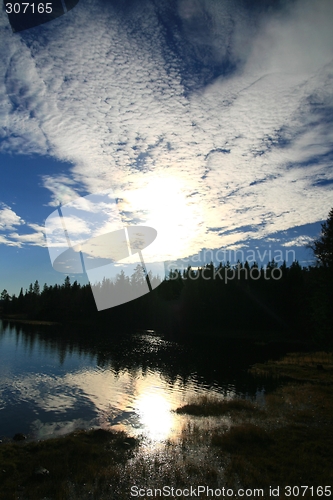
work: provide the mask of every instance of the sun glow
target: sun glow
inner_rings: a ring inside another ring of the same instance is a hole
[[[181,178],[171,177],[152,178],[148,184],[133,191],[128,191],[124,197],[120,207],[123,212],[133,214],[138,213],[144,220],[145,224],[156,229],[158,233],[156,241],[146,250],[152,259],[161,260],[166,260],[186,256],[193,251],[191,249],[191,244],[198,235],[202,221],[201,211],[199,206],[193,199],[190,187]]]

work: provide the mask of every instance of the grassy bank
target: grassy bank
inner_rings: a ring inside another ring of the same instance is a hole
[[[216,416],[215,420],[210,429],[205,433],[212,452],[214,451],[226,465],[224,470],[225,484],[233,488],[265,488],[267,496],[270,485],[282,487],[279,498],[289,498],[282,488],[288,485],[324,486],[333,484],[333,357],[332,353],[292,353],[279,360],[253,366],[251,370],[252,374],[288,378],[290,382],[265,397],[265,404],[261,405],[244,400],[220,401],[208,398],[202,398],[192,402],[177,410],[178,413],[184,413],[195,416]],[[309,490],[302,498],[314,498],[320,497]],[[232,422],[229,426],[222,420],[227,414]],[[221,423],[217,422],[220,416]]]
[[[81,498],[93,491],[97,498],[100,491],[105,489],[106,477],[108,482],[116,482],[119,474],[119,465],[125,463],[132,455],[137,441],[120,432],[115,433],[101,430],[87,432],[79,431],[64,437],[37,442],[19,443],[7,442],[0,445],[0,500],[29,499],[37,500],[45,498],[59,500],[74,498]]]

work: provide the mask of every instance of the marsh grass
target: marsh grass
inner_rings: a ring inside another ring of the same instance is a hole
[[[230,453],[242,451],[247,452],[253,452],[254,448],[260,448],[265,447],[269,444],[271,440],[266,430],[251,423],[245,423],[231,427],[229,431],[221,434],[218,430],[212,433],[211,442],[213,446],[218,446]]]
[[[65,437],[37,442],[23,443],[5,443],[0,445],[0,499],[7,500],[19,498],[29,499],[48,498],[59,500],[71,498],[71,489],[91,490],[107,476],[110,479],[119,474],[117,465],[125,462],[131,456],[137,441],[123,433],[114,433],[99,429],[91,432],[79,431]],[[35,470],[39,467],[43,467],[50,472],[44,475],[36,475]]]
[[[238,484],[254,488],[259,486],[263,488],[274,485],[306,485],[310,486],[329,485],[333,483],[333,456],[332,452],[333,442],[333,404],[332,353],[293,353],[277,361],[253,366],[251,373],[289,377],[290,382],[265,397],[264,415],[254,423],[245,419],[241,423],[236,422],[228,431],[216,429],[213,433],[211,443],[222,457],[228,454],[230,459],[225,470],[225,476],[229,485],[234,486]],[[313,498],[312,493],[308,491],[302,498]],[[278,498],[288,498],[282,494]],[[317,364],[322,365],[319,370]]]
[[[225,483],[228,487],[264,488],[268,494],[268,486],[301,485],[316,486],[333,484],[333,398],[333,353],[293,353],[277,361],[256,365],[250,370],[254,374],[289,378],[289,382],[265,397],[264,407],[243,399],[223,400],[200,398],[178,409],[177,413],[191,415],[194,420],[203,415],[215,415],[215,424],[206,433],[213,455],[217,454],[225,465],[223,474]],[[227,414],[232,424],[228,426],[218,420]],[[302,498],[313,498],[313,494],[309,490]],[[282,492],[279,498],[288,498]],[[200,436],[200,426],[196,433]],[[190,433],[192,428],[188,425]]]
[[[271,485],[307,485],[312,486],[332,484],[332,456],[331,452],[332,440],[332,429],[323,427],[311,428],[298,424],[290,424],[283,427],[262,433],[260,429],[256,430],[245,425],[235,427],[227,434],[215,438],[213,445],[219,447],[221,454],[228,452],[231,458],[225,472],[229,484],[234,485],[238,482],[247,487],[258,487],[267,488]]]
[[[217,398],[204,395],[192,400],[187,404],[175,410],[177,414],[186,414],[196,416],[220,416],[228,414],[231,412],[241,412],[252,413],[260,410],[252,402],[244,399],[236,399],[222,400]]]
[[[256,364],[249,370],[251,374],[256,375],[276,378],[285,377],[295,380],[328,383],[333,383],[333,353],[329,352],[316,352],[314,353],[289,353],[280,360],[274,361],[269,361],[265,363]]]

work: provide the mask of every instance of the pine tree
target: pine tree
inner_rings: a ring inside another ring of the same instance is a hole
[[[329,213],[327,221],[322,224],[321,236],[311,244],[309,246],[312,250],[317,260],[317,262],[320,266],[333,268],[333,207]]]
[[[33,291],[35,295],[39,296],[40,294],[40,287],[38,281],[39,280],[36,280],[33,287]]]
[[[64,284],[62,286],[64,289],[69,290],[71,287],[70,278],[71,277],[67,276],[66,277],[64,280]]]
[[[314,338],[326,349],[331,349],[333,345],[333,310],[332,306],[333,300],[333,207],[329,213],[327,221],[322,224],[322,229],[320,237],[309,246],[312,250],[317,260],[318,267],[313,270],[312,285],[312,290],[310,307],[312,310],[312,315],[314,327]]]
[[[1,292],[0,299],[2,301],[9,301],[10,299],[10,297],[6,289],[5,289]]]

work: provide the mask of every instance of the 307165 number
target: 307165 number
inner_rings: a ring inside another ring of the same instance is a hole
[[[24,14],[29,12],[42,14],[44,13],[48,14],[52,13],[52,2],[47,3],[39,3],[35,5],[35,3],[6,3],[6,14],[17,14],[22,13]]]
[[[312,487],[304,486],[285,486],[285,496],[289,497],[292,496],[292,497],[305,496],[306,492],[312,496],[320,497],[325,496],[331,496],[331,486],[319,486],[315,487],[311,486]]]

